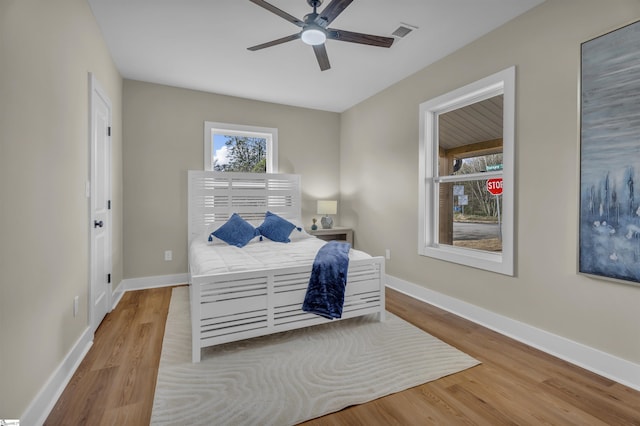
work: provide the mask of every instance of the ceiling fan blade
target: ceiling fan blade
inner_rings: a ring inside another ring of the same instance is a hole
[[[343,12],[345,8],[351,4],[353,0],[332,0],[330,4],[326,6],[323,10],[315,20],[316,24],[325,27],[331,23],[339,14]]]
[[[331,68],[330,65],[326,49],[324,43],[319,45],[314,45],[312,46],[316,56],[318,63],[320,67],[321,71],[324,71]]]
[[[278,8],[263,0],[249,0],[253,3],[264,8],[265,9],[275,14],[296,25],[300,27],[304,26],[304,22]]]
[[[347,42],[363,44],[380,47],[391,47],[394,41],[394,38],[347,31],[329,28],[328,30],[327,38],[329,39]]]
[[[253,51],[254,51],[277,45],[282,44],[286,42],[292,41],[300,38],[300,33],[297,33],[292,35],[261,44],[247,48],[248,50]]]

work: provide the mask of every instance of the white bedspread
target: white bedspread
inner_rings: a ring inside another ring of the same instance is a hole
[[[210,245],[204,240],[196,239],[191,243],[189,256],[192,275],[208,275],[229,272],[235,272],[284,267],[299,266],[307,264],[312,264],[317,252],[326,242],[314,237],[310,237],[286,243],[274,242],[266,239],[250,243],[243,248],[227,245]],[[367,253],[357,250],[351,249],[349,255],[350,260],[371,258]]]

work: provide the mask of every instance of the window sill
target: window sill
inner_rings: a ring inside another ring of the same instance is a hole
[[[501,253],[497,253],[445,245],[437,246],[424,246],[419,252],[420,255],[434,258],[485,270],[506,275],[513,276],[512,262],[506,261],[505,256]]]

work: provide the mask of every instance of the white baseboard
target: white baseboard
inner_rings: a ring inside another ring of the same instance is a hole
[[[125,290],[125,287],[123,283],[125,281],[121,281],[113,292],[112,295],[112,306],[111,310],[115,309],[124,294]]]
[[[130,291],[179,285],[188,283],[188,274],[184,273],[182,274],[178,274],[158,276],[144,277],[127,279],[123,279],[114,291],[112,298],[112,310],[115,309],[125,292]]]
[[[88,326],[59,366],[29,405],[20,420],[20,425],[41,425],[43,424],[70,380],[92,345],[93,341],[93,334]]]
[[[94,339],[89,326],[73,346],[62,362],[27,408],[20,420],[21,425],[42,425],[46,419],[92,345]],[[126,291],[169,286],[183,284],[188,282],[188,273],[171,275],[126,279],[122,280],[113,293],[112,310],[116,307]]]
[[[600,375],[634,389],[640,390],[640,365],[585,345],[545,331],[460,300],[395,277],[387,275],[387,286],[420,300],[448,311],[497,332]]]
[[[188,273],[179,274],[156,276],[135,278],[123,279],[118,288],[122,288],[122,292],[145,289],[163,287],[184,284],[188,283]]]

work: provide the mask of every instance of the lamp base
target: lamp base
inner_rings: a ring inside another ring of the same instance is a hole
[[[333,221],[331,217],[329,216],[323,216],[321,219],[321,224],[323,229],[331,229],[333,226]]]

